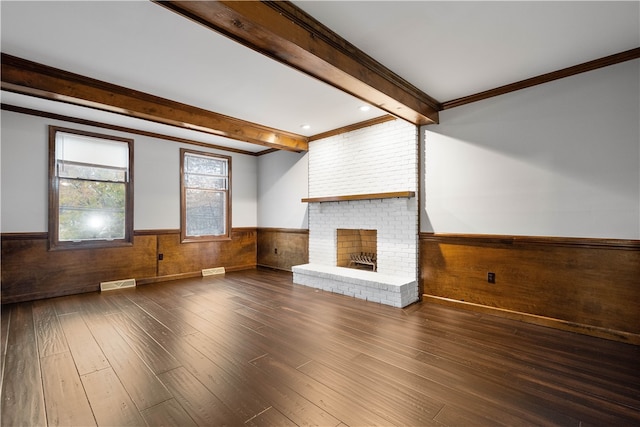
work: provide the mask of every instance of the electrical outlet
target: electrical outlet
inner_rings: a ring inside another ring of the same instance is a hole
[[[160,253],[158,255],[158,260],[161,261],[163,260],[163,255],[164,254]]]
[[[275,255],[276,254],[278,254],[278,250],[276,247],[274,250]]]
[[[496,283],[495,280],[496,280],[495,273],[493,272],[488,272],[487,275],[487,279],[488,283],[494,284]]]

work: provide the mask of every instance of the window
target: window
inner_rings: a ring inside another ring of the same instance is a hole
[[[133,140],[49,126],[49,175],[50,179],[49,216],[49,249],[63,249],[130,245],[132,241],[133,227]]]
[[[231,157],[216,155],[206,153],[181,149],[181,237],[183,242],[196,241],[230,239],[231,218],[230,191]]]

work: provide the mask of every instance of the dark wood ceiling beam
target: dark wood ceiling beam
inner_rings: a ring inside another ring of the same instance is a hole
[[[4,111],[10,111],[16,113],[57,120],[88,126],[145,136],[180,143],[209,148],[236,153],[254,156],[262,155],[265,151],[279,151],[275,149],[267,149],[255,152],[218,145],[170,135],[153,132],[122,126],[116,125],[54,113],[46,111],[38,110],[2,103],[0,109]]]
[[[626,61],[640,58],[640,47],[629,50],[559,70],[502,86],[475,94],[463,97],[442,103],[442,110],[453,108],[512,92],[582,73],[613,65]]]
[[[438,102],[394,73],[289,2],[227,1],[159,1],[158,4],[227,36],[246,46],[329,84],[387,112],[417,125],[438,123]]]
[[[267,147],[300,152],[308,150],[308,137],[287,132],[248,122],[199,108],[65,71],[2,53],[1,62],[1,89],[9,91],[84,106],[187,129],[194,130]]]

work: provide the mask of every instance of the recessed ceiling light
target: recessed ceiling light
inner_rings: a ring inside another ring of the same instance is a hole
[[[302,129],[307,130],[311,128],[311,125],[307,124],[304,124],[300,126]]]
[[[371,107],[368,105],[363,105],[359,107],[359,110],[364,112],[369,111]]]

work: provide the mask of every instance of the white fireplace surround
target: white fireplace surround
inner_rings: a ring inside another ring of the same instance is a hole
[[[418,148],[417,127],[401,120],[394,120],[309,143],[309,197],[308,201],[309,241],[309,264],[293,267],[293,282],[299,284],[403,308],[418,300],[418,221],[419,209],[416,194],[418,178]],[[365,229],[377,231],[377,272],[337,267],[337,229]]]
[[[355,229],[359,228],[377,230],[377,272],[384,274],[415,278],[417,270],[418,224],[417,198],[401,198],[370,200],[357,200],[337,202],[311,203],[309,207],[309,263],[336,267],[337,261],[337,228]]]
[[[382,274],[378,272],[366,271],[343,267],[333,267],[316,264],[306,264],[292,267],[294,283],[319,289],[329,292],[336,293],[400,308],[405,307],[418,300],[418,291],[416,279]]]
[[[295,283],[398,307],[404,307],[418,300],[417,272],[418,252],[418,218],[417,199],[413,197],[369,200],[356,200],[335,202],[309,203],[309,264],[293,267],[293,279]],[[360,228],[377,230],[377,272],[356,270],[337,266],[337,232],[339,228]]]

